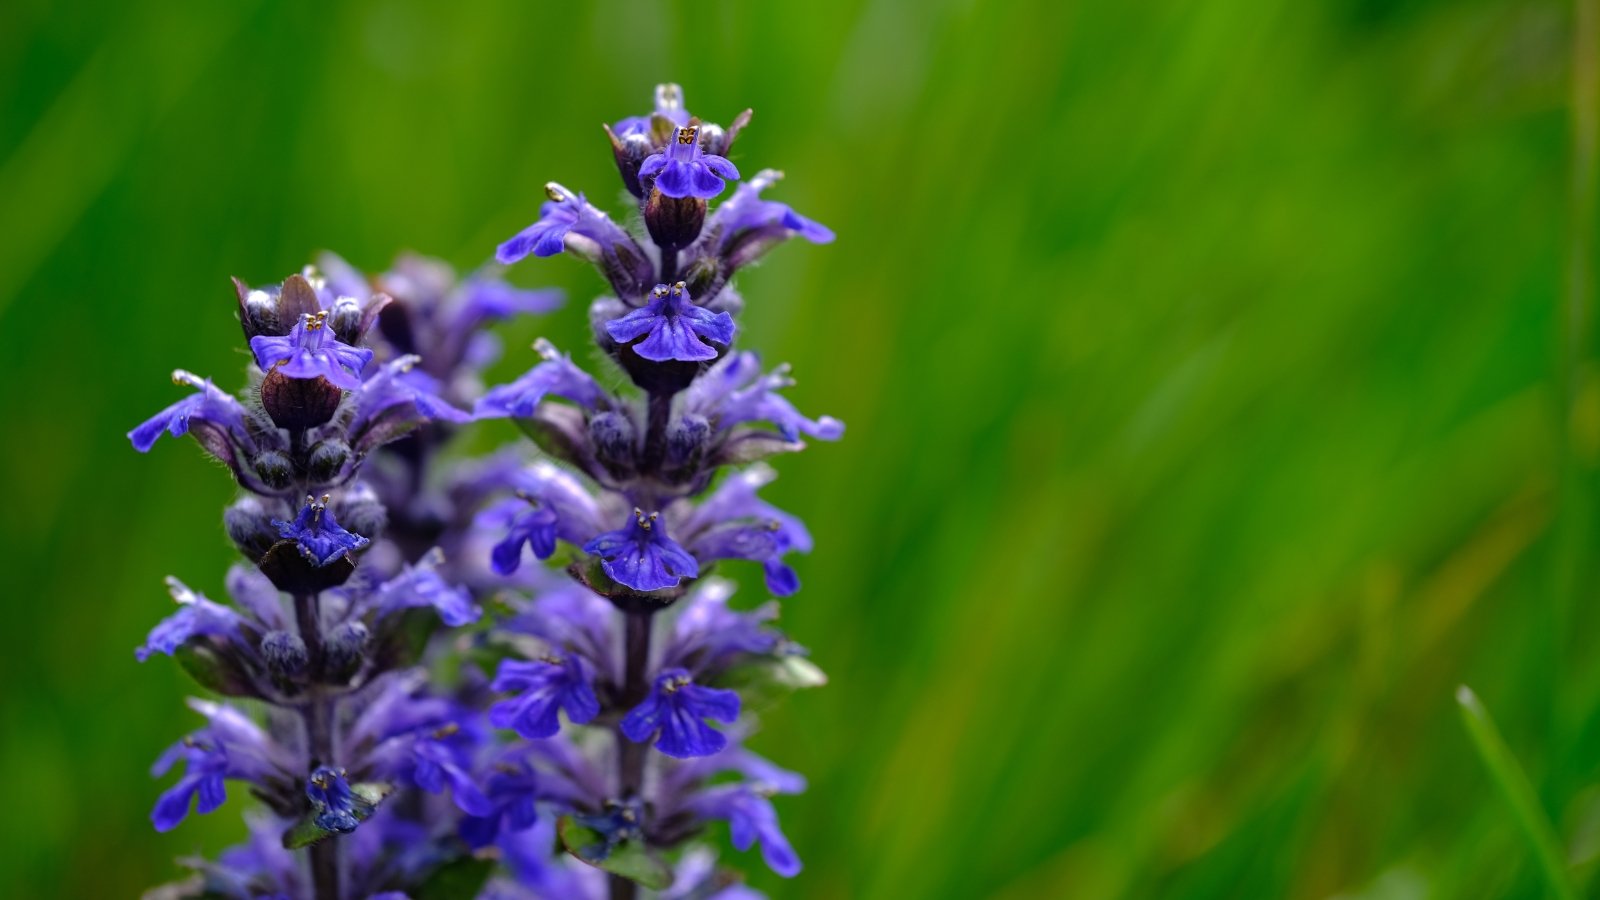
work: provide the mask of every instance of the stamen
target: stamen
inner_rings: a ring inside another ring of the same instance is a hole
[[[696,127],[683,127],[678,130],[677,139],[677,143],[681,145],[692,145],[696,142],[698,130]]]

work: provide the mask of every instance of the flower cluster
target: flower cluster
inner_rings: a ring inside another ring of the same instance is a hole
[[[785,367],[764,371],[757,354],[735,348],[741,302],[731,277],[776,245],[796,236],[819,244],[833,239],[828,229],[761,195],[780,175],[765,170],[710,207],[741,174],[725,156],[750,114],[723,128],[690,116],[675,85],[663,85],[651,115],[624,119],[607,129],[624,187],[636,198],[646,234],[632,234],[580,195],[551,182],[539,220],[498,248],[502,263],[567,253],[594,263],[612,290],[589,307],[595,343],[633,387],[612,388],[544,340],[535,346],[542,359],[520,378],[487,391],[473,408],[477,419],[512,418],[535,439],[545,458],[499,472],[503,494],[478,516],[479,531],[498,536],[488,554],[493,572],[517,578],[536,560],[564,560],[567,582],[536,575],[500,632],[517,653],[503,660],[490,687],[502,698],[489,709],[489,722],[521,737],[536,778],[538,803],[559,815],[558,837],[568,854],[613,873],[611,897],[634,896],[629,879],[671,896],[753,896],[699,850],[681,856],[675,873],[664,859],[713,821],[727,821],[736,850],[759,844],[767,865],[783,877],[797,874],[802,864],[777,824],[772,797],[802,791],[805,780],[755,755],[741,744],[754,725],[745,708],[752,690],[815,685],[824,680],[799,647],[772,627],[776,603],[741,612],[729,605],[732,583],[708,575],[721,560],[759,563],[768,592],[787,597],[801,586],[788,558],[812,549],[804,524],[758,496],[775,475],[764,458],[804,448],[803,438],[838,439],[841,422],[802,415],[780,392],[792,384]],[[556,862],[526,859],[515,875],[537,895]],[[601,896],[596,890],[567,886],[570,896]],[[502,844],[506,857],[526,853]]]
[[[246,389],[236,397],[185,371],[174,376],[192,392],[128,434],[136,450],[149,451],[162,434],[189,435],[230,470],[242,491],[224,513],[225,529],[245,559],[226,575],[227,604],[211,600],[174,578],[167,583],[178,608],[152,630],[136,657],[172,656],[201,684],[230,701],[190,701],[206,723],[161,755],[153,774],[182,769],[151,811],[154,827],[165,832],[194,812],[211,813],[227,800],[230,781],[244,785],[266,807],[251,819],[252,840],[212,861],[193,860],[194,877],[174,888],[178,896],[362,897],[417,887],[467,852],[458,830],[495,809],[484,792],[494,743],[482,720],[484,678],[448,690],[431,684],[419,667],[434,631],[471,625],[481,617],[477,594],[460,583],[457,567],[432,545],[452,539],[451,519],[470,524],[470,511],[418,529],[421,486],[444,476],[435,454],[451,427],[469,421],[475,373],[495,352],[478,329],[491,319],[554,308],[559,296],[516,289],[487,272],[460,283],[439,263],[408,256],[390,274],[367,280],[335,257],[324,258],[324,271],[309,269],[265,290],[236,282],[239,316],[253,361]]]
[[[723,128],[690,115],[675,84],[658,87],[654,111],[606,128],[623,186],[638,202],[637,234],[568,189],[549,183],[539,220],[498,248],[498,265],[566,253],[595,264],[611,290],[589,307],[592,334],[609,370],[596,378],[544,339],[525,375],[486,391],[480,374],[501,352],[486,324],[557,308],[559,294],[513,287],[492,266],[460,278],[443,262],[407,255],[373,276],[330,254],[272,288],[234,284],[250,365],[246,388],[233,395],[181,369],[173,378],[192,392],[128,433],[136,450],[149,452],[163,434],[191,436],[230,471],[241,491],[222,519],[243,559],[226,574],[224,603],[169,578],[177,609],[153,629],[135,657],[169,656],[222,700],[190,700],[203,724],[160,756],[153,774],[172,778],[151,814],[159,831],[219,808],[240,785],[261,804],[248,815],[249,840],[211,860],[185,859],[193,875],[163,890],[170,897],[396,898],[450,895],[512,900],[654,896],[743,900],[760,897],[694,839],[712,823],[725,822],[735,850],[758,850],[773,872],[793,877],[802,863],[779,826],[772,798],[804,790],[805,780],[746,749],[758,699],[825,681],[802,648],[776,629],[777,601],[736,609],[732,582],[711,574],[723,560],[758,563],[768,593],[788,597],[801,587],[791,560],[813,546],[804,524],[758,495],[776,475],[764,460],[844,433],[837,419],[804,416],[783,396],[789,373],[736,346],[743,303],[731,279],[787,239],[831,242],[829,229],[762,195],[781,175],[768,169],[745,180],[728,155],[750,112]],[[449,444],[460,427],[485,419],[513,419],[536,446],[463,459]]]

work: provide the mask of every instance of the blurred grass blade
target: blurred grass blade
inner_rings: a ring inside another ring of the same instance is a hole
[[[1457,697],[1466,727],[1481,757],[1530,843],[1554,894],[1564,900],[1571,900],[1577,896],[1564,861],[1564,855],[1552,825],[1542,809],[1528,779],[1505,743],[1489,714],[1470,688],[1463,685],[1458,688]]]

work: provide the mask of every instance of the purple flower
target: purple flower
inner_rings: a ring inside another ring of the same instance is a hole
[[[196,810],[200,815],[212,812],[226,800],[225,780],[230,772],[228,755],[225,747],[190,737],[171,748],[161,757],[152,769],[152,776],[163,776],[177,760],[182,759],[186,769],[178,782],[161,795],[151,814],[152,823],[157,831],[164,832],[172,829],[188,815],[191,804],[197,797]]]
[[[168,576],[167,581],[169,592],[181,608],[177,612],[163,620],[149,633],[145,645],[136,650],[136,657],[141,663],[154,653],[171,655],[180,647],[194,638],[204,636],[215,636],[238,640],[244,619],[232,609],[217,603],[192,590],[175,578]]]
[[[702,721],[707,718],[726,723],[737,719],[740,707],[739,695],[733,691],[706,687],[694,684],[687,671],[680,668],[669,668],[659,674],[648,697],[626,715],[621,724],[622,732],[633,742],[645,742],[659,730],[656,746],[665,755],[681,759],[713,755],[727,745],[726,737]]]
[[[603,252],[619,241],[633,240],[603,212],[587,202],[582,194],[575,195],[561,185],[551,182],[546,185],[547,201],[541,207],[539,220],[499,246],[496,253],[496,260],[503,264],[516,263],[530,254],[539,257],[548,257],[564,252],[569,234],[587,239]]]
[[[540,798],[540,780],[530,765],[524,759],[513,762],[503,760],[495,764],[486,781],[486,794],[493,808],[487,816],[469,816],[461,823],[461,834],[470,847],[479,848],[494,843],[500,833],[521,831],[530,828],[538,821],[537,802]]]
[[[206,423],[220,429],[246,447],[254,450],[255,443],[245,425],[245,411],[236,399],[213,386],[209,379],[203,379],[180,368],[172,373],[173,383],[197,388],[196,392],[166,408],[128,433],[128,437],[136,450],[142,453],[150,450],[163,431],[177,438],[189,432],[192,423]]]
[[[247,813],[248,838],[246,842],[223,850],[215,863],[197,858],[184,859],[180,862],[202,872],[209,888],[219,891],[222,896],[244,900],[291,898],[303,895],[301,866],[295,854],[283,847],[281,836],[286,824],[273,816]]]
[[[195,808],[200,815],[213,811],[226,800],[225,779],[242,780],[260,785],[287,769],[283,751],[274,744],[264,731],[241,712],[225,705],[191,698],[189,705],[210,721],[207,726],[187,736],[164,752],[152,767],[152,777],[161,777],[180,760],[185,763],[185,772],[178,782],[162,794],[151,813],[152,822],[157,831],[169,831],[187,816],[191,803],[198,798]]]
[[[465,769],[462,748],[447,743],[446,739],[457,732],[448,727],[433,735],[420,737],[413,743],[411,778],[418,787],[435,794],[442,793],[447,783],[451,790],[455,804],[465,813],[475,816],[486,816],[492,814],[494,808]]]
[[[703,818],[728,820],[730,827],[730,836],[734,847],[742,851],[748,849],[759,839],[763,858],[773,871],[782,877],[793,877],[801,871],[801,862],[781,830],[774,809],[764,793],[744,784],[714,786],[701,794],[691,806]]]
[[[234,564],[225,576],[225,587],[229,596],[238,607],[248,613],[253,625],[259,630],[266,631],[284,628],[287,624],[279,591],[266,576],[253,566]]]
[[[306,795],[312,801],[315,812],[315,824],[326,830],[341,833],[353,832],[374,811],[374,805],[354,792],[345,778],[344,770],[321,766],[312,773],[306,784]]]
[[[328,565],[351,551],[361,550],[371,544],[369,539],[341,528],[329,505],[329,495],[324,495],[319,501],[308,496],[305,504],[293,522],[274,519],[272,523],[278,530],[281,539],[295,541],[306,559],[318,568]]]
[[[797,235],[815,244],[826,244],[836,237],[830,229],[797,213],[785,203],[760,199],[761,192],[783,177],[781,172],[768,168],[738,187],[731,198],[719,206],[707,223],[707,232],[719,236],[718,251],[724,251],[735,242],[748,243],[752,240],[774,242]]]
[[[694,361],[714,359],[718,352],[700,338],[726,345],[731,343],[735,328],[732,318],[727,312],[714,313],[693,304],[683,281],[673,285],[657,284],[647,304],[607,323],[606,331],[616,342],[625,343],[647,336],[632,348],[642,358],[658,362],[671,360]]]
[[[249,342],[259,367],[264,371],[276,370],[286,377],[305,379],[323,377],[336,386],[350,390],[361,388],[361,371],[373,357],[373,351],[350,346],[338,340],[327,325],[328,313],[303,314],[287,336],[256,335]]]
[[[509,575],[520,566],[523,545],[529,545],[539,559],[548,558],[554,551],[558,539],[581,544],[600,531],[600,512],[594,501],[573,476],[547,462],[539,462],[514,478],[513,485],[518,493],[518,499],[509,499],[485,511],[478,522],[486,527],[503,527],[507,529],[506,537],[495,545],[491,553],[491,566],[498,575]]]
[[[746,559],[763,563],[767,587],[777,596],[788,596],[799,589],[798,577],[781,559],[791,551],[807,553],[812,549],[812,541],[808,531],[799,519],[759,499],[755,493],[777,476],[769,466],[755,465],[728,478],[682,521],[679,527],[691,552],[699,559]]]
[[[536,600],[502,625],[507,631],[535,636],[553,646],[582,656],[606,677],[615,679],[617,670],[615,646],[614,609],[609,602],[568,578],[540,589]]]
[[[608,397],[592,377],[577,367],[566,354],[561,354],[548,340],[540,339],[533,347],[545,359],[513,382],[493,388],[477,401],[474,414],[478,419],[507,417],[528,418],[533,416],[540,402],[548,395],[564,397],[587,409],[593,410],[608,403]]]
[[[461,326],[475,326],[482,321],[508,318],[518,315],[538,314],[550,312],[560,307],[565,297],[559,289],[526,289],[513,286],[496,275],[478,274],[469,277],[460,287],[461,296],[459,317]]]
[[[603,533],[584,545],[584,552],[601,557],[603,570],[612,579],[636,591],[651,591],[677,586],[683,577],[698,577],[698,564],[692,555],[668,536],[663,523],[658,525],[658,513],[646,514],[635,508],[632,521],[622,529]]]
[[[425,555],[415,566],[406,566],[399,575],[381,584],[365,602],[364,607],[373,609],[380,618],[406,608],[431,607],[435,609],[444,625],[457,627],[472,623],[480,617],[481,611],[465,589],[447,584],[436,568],[443,563],[443,554],[436,549]]]
[[[814,420],[799,413],[791,403],[776,392],[794,384],[787,363],[762,376],[759,356],[753,352],[729,353],[686,391],[685,410],[705,417],[723,431],[745,422],[764,421],[772,423],[787,441],[796,441],[802,433],[824,440],[836,440],[843,436],[844,423],[827,415]]]
[[[472,420],[471,415],[454,407],[439,396],[441,388],[437,381],[415,367],[422,359],[415,355],[406,355],[385,364],[361,385],[357,403],[357,414],[351,428],[353,432],[360,430],[362,424],[397,407],[410,403],[413,419],[462,423]]]
[[[703,152],[700,146],[698,126],[685,126],[679,128],[665,150],[646,157],[638,174],[641,180],[655,176],[655,186],[663,195],[674,198],[695,197],[705,199],[715,198],[726,187],[724,179],[736,179],[740,177],[737,168],[723,157]]]
[[[664,651],[663,665],[681,666],[699,671],[718,668],[728,659],[742,654],[761,655],[770,654],[780,646],[784,636],[767,626],[779,613],[775,601],[748,612],[734,611],[727,606],[734,585],[725,579],[709,578],[698,582],[689,597],[680,602],[681,611],[675,623],[671,640]]]
[[[558,709],[564,709],[573,724],[585,724],[599,715],[600,707],[591,683],[592,675],[587,664],[576,654],[557,659],[528,661],[503,660],[490,689],[501,692],[516,692],[518,696],[495,703],[489,711],[489,722],[496,727],[513,729],[525,739],[542,739],[552,737],[560,728]]]

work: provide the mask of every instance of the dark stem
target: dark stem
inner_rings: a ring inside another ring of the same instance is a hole
[[[298,632],[308,651],[310,669],[314,678],[320,677],[324,652],[323,639],[320,626],[318,597],[314,594],[294,595],[294,607]]]
[[[671,284],[677,280],[677,263],[678,251],[676,247],[660,247],[661,260],[660,267],[660,283]]]
[[[333,698],[321,692],[319,683],[323,672],[325,649],[320,626],[318,594],[298,594],[293,597],[298,633],[308,649],[308,660],[314,683],[306,702],[301,708],[305,726],[310,769],[325,765],[333,765],[335,758],[333,723]],[[340,900],[340,872],[339,843],[335,837],[312,844],[308,850],[315,900]]]
[[[665,455],[667,430],[671,415],[672,393],[653,393],[649,396],[647,412],[647,428],[643,452],[642,467],[645,472],[652,473],[658,472]]]
[[[625,709],[636,705],[648,695],[647,673],[653,612],[630,612],[625,614],[625,672],[620,704]],[[620,799],[625,801],[638,796],[642,787],[647,749],[647,744],[631,742],[618,728],[616,735],[618,750],[618,787]],[[637,883],[613,874],[608,880],[611,900],[634,900],[637,893]]]

